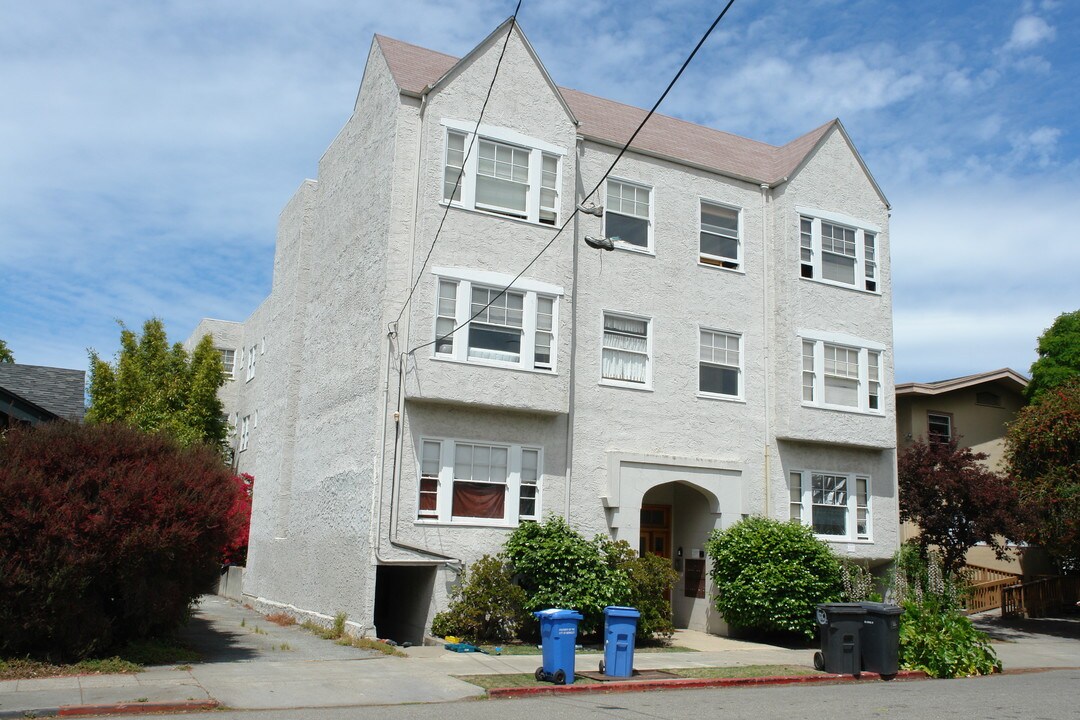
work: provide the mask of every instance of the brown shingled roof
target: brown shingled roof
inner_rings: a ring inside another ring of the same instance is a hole
[[[780,147],[745,138],[660,114],[655,114],[634,141],[633,149],[712,170],[722,174],[759,183],[777,184],[791,175],[807,155],[839,121],[833,120]],[[628,140],[646,114],[645,110],[560,86],[559,90],[579,122],[578,131],[583,137],[620,146]],[[459,59],[377,34],[375,39],[383,53],[395,81],[403,93],[419,96],[448,72]]]

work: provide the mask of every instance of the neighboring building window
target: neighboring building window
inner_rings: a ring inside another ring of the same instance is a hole
[[[928,438],[931,443],[946,443],[952,438],[952,416],[946,413],[928,412],[927,419]]]
[[[602,380],[617,384],[623,384],[631,386],[649,386],[651,379],[651,357],[650,320],[604,312],[603,322]]]
[[[608,180],[604,217],[604,235],[618,244],[648,251],[652,251],[651,208],[651,188],[615,180]]]
[[[741,338],[738,334],[702,329],[700,333],[699,348],[699,391],[706,394],[733,397],[741,397]]]
[[[484,444],[452,440],[426,439],[421,441],[420,476],[417,519],[478,524],[515,525],[522,519],[535,519],[539,518],[541,477],[541,450],[537,448],[514,445]]]
[[[241,425],[239,445],[239,450],[243,451],[247,449],[249,440],[251,415],[247,415],[242,418]]]
[[[255,377],[256,367],[257,351],[258,345],[256,344],[250,347],[247,352],[247,368],[246,381],[250,381]]]
[[[801,365],[802,404],[831,408],[881,413],[881,392],[882,374],[880,349],[866,347],[866,343],[855,338],[845,338],[845,342],[832,342],[828,340],[805,338],[802,342]]]
[[[435,355],[464,362],[472,362],[546,371],[555,370],[557,314],[557,294],[561,294],[561,288],[534,282],[524,282],[522,287],[505,290],[495,283],[512,281],[512,277],[474,271],[475,279],[464,277],[439,277],[435,317]],[[435,273],[451,273],[455,270],[437,268]],[[471,274],[467,271],[455,271],[465,276]]]
[[[700,263],[732,269],[740,269],[739,210],[703,201],[700,206]]]
[[[869,483],[869,477],[860,475],[812,471],[792,471],[789,475],[789,507],[791,519],[812,527],[816,534],[827,538],[844,539],[869,539],[871,526]]]
[[[221,358],[226,379],[233,379],[235,368],[235,350],[231,349],[217,348]]]
[[[860,227],[854,219],[845,218],[833,220],[832,214],[819,213],[830,217],[821,217],[810,214],[800,214],[800,237],[801,277],[874,292],[878,291],[877,241],[878,233],[871,229]]]
[[[444,120],[448,127],[445,147],[442,197],[444,201],[475,209],[548,225],[558,224],[560,159],[564,152],[543,142],[506,129],[482,126],[470,153],[469,146],[472,131],[464,129],[471,124]]]
[[[976,393],[976,404],[995,407],[1001,407],[1002,403],[1001,396],[995,393],[987,391],[980,391]]]

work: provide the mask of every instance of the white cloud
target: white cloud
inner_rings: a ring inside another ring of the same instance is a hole
[[[1025,15],[1017,20],[1013,26],[1010,38],[1005,46],[1005,50],[1021,51],[1028,50],[1044,42],[1053,40],[1055,36],[1055,28],[1038,16],[1032,15]]]

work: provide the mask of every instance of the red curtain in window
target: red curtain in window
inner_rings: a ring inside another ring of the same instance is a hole
[[[478,483],[455,481],[453,494],[452,513],[454,517],[474,517],[479,518],[502,519],[505,515],[505,485],[501,484]]]

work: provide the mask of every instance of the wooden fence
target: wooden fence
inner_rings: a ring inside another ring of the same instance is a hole
[[[1064,609],[1076,603],[1080,595],[1080,576],[1059,577],[1045,578],[1002,589],[1002,617],[1020,617],[1039,618]]]
[[[970,614],[982,612],[1002,606],[1002,593],[1005,588],[1019,584],[1021,580],[1021,575],[979,566],[967,565],[965,571],[965,577],[970,586],[965,601],[965,613]]]

